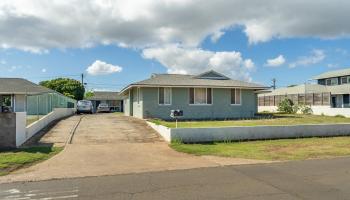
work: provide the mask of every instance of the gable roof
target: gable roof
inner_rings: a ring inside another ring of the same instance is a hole
[[[335,77],[346,76],[350,75],[350,68],[345,69],[337,70],[336,70],[323,73],[312,78],[315,79],[322,79]]]
[[[102,91],[95,91],[93,96],[86,98],[89,100],[121,100],[123,99],[121,95],[119,95],[119,92]]]
[[[209,70],[211,71],[205,72],[196,76],[193,77],[196,78],[202,78],[207,79],[222,80],[226,80],[230,79],[230,78],[213,70]]]
[[[265,89],[269,88],[259,84],[236,80],[233,80],[214,71],[210,71],[196,76],[194,75],[172,74],[154,74],[148,79],[141,81],[133,83],[129,85],[120,92],[122,93],[132,87],[162,87],[202,87],[225,88],[238,88],[257,89],[262,90],[260,89]],[[212,74],[215,73],[218,77],[205,77]]]
[[[19,78],[0,78],[0,94],[37,94],[54,92],[54,91],[45,87],[36,84],[25,79]]]

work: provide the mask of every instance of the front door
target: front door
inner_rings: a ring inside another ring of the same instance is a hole
[[[332,98],[331,103],[332,107],[335,108],[337,107],[337,97],[336,96],[332,96],[331,100]]]
[[[350,101],[350,97],[349,94],[343,94],[343,107],[347,107],[347,109],[350,105],[349,106]]]

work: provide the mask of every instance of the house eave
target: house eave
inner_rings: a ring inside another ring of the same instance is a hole
[[[181,88],[190,88],[188,87],[197,88],[204,88],[202,87],[210,88],[225,89],[232,88],[236,88],[254,90],[264,90],[270,88],[268,87],[257,87],[239,86],[223,86],[205,85],[162,85],[164,84],[160,85],[151,84],[153,85],[143,84],[132,84],[128,86],[121,90],[120,94],[123,94],[128,90],[134,87],[150,87],[148,88],[156,87],[154,88],[162,87]]]

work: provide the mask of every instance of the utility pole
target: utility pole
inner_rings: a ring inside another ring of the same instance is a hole
[[[275,91],[276,87],[276,78],[273,78],[272,81],[272,87]]]
[[[81,77],[81,83],[84,87],[84,74],[82,72]]]

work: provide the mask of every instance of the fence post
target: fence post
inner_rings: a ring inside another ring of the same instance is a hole
[[[36,111],[37,109],[36,115],[37,113],[37,120],[39,120],[39,96],[38,94],[36,100],[37,98],[37,108]]]

